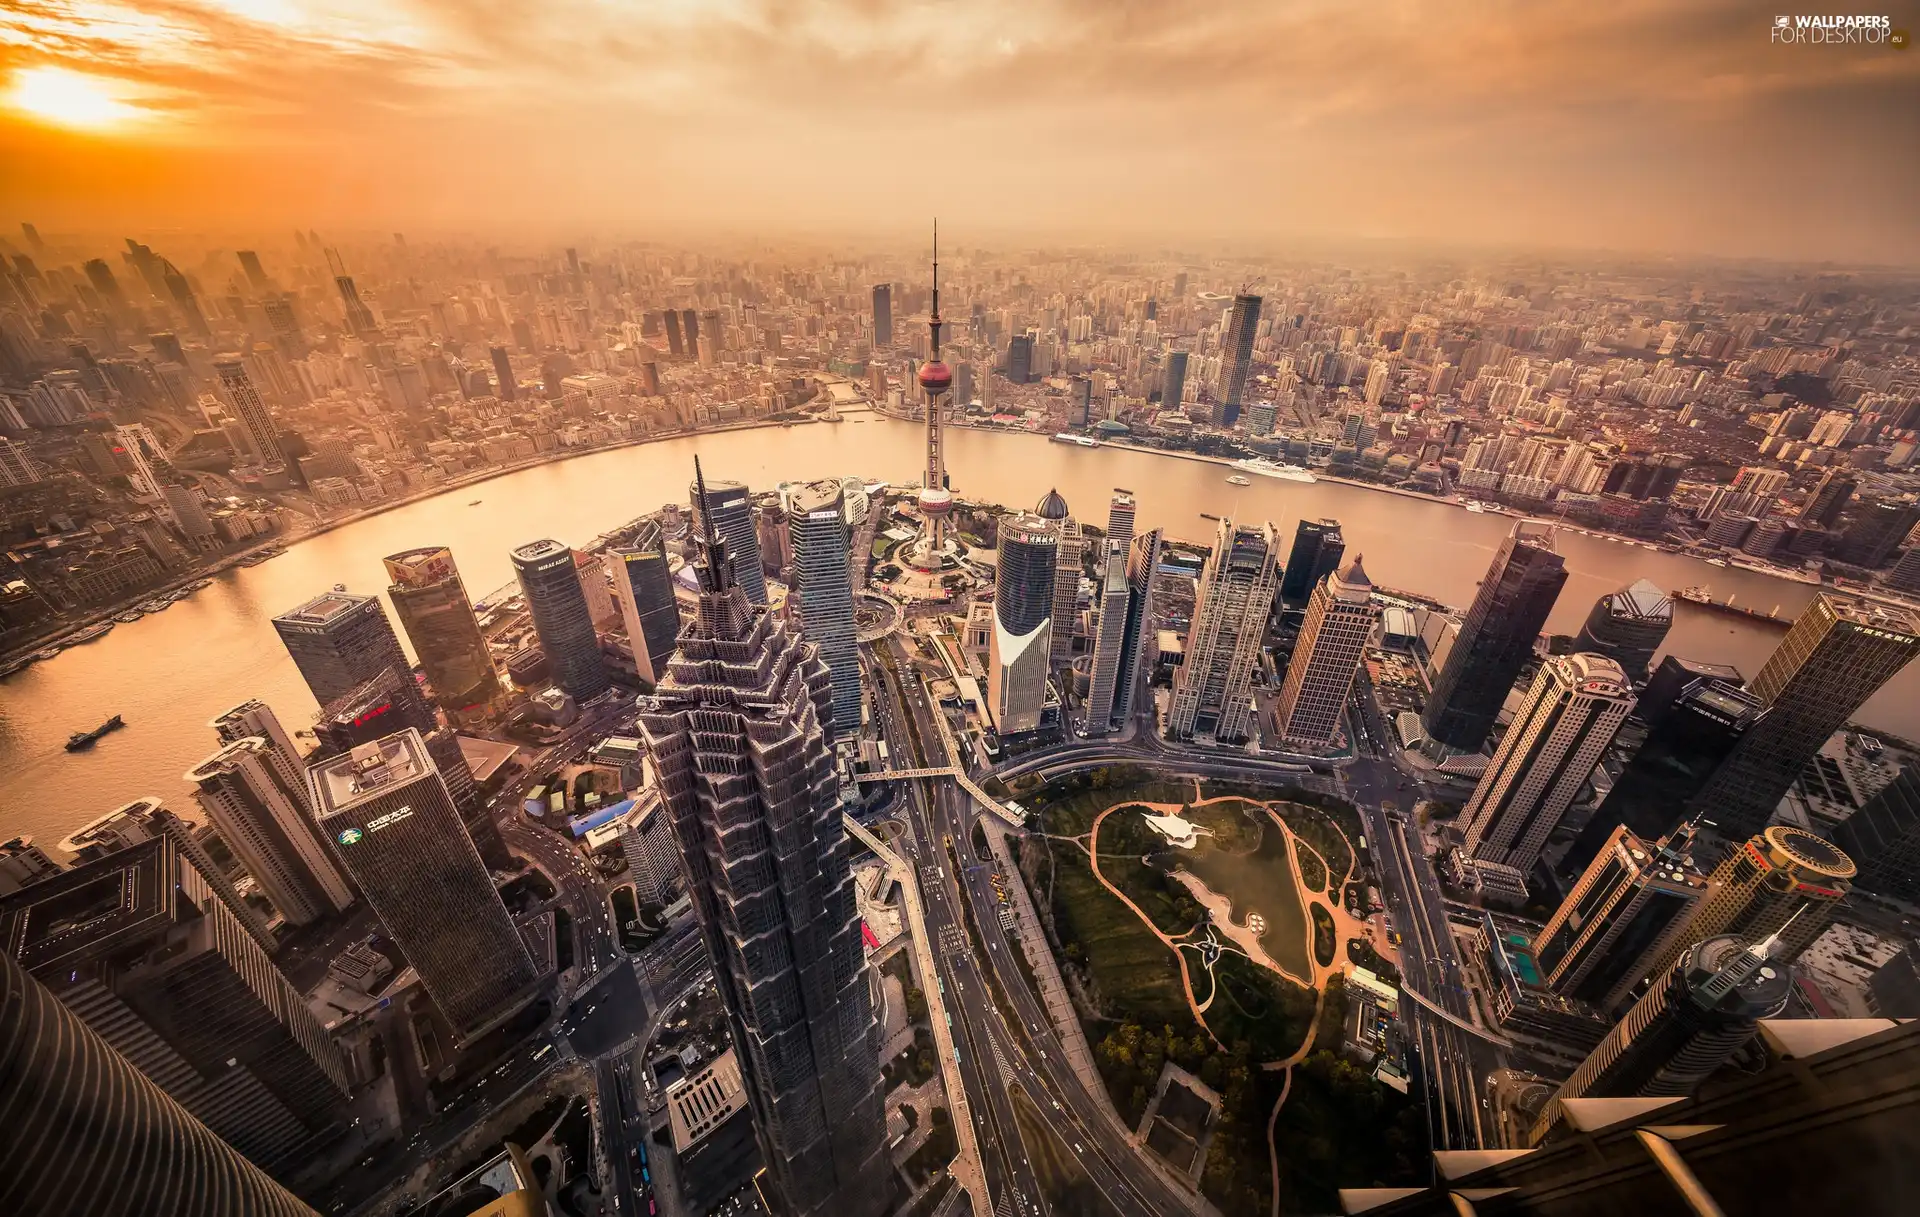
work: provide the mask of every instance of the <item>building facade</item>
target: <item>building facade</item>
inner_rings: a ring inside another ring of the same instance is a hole
[[[724,544],[711,525],[704,535],[699,609],[655,694],[643,700],[637,726],[655,766],[662,802],[673,824],[694,906],[716,973],[768,1168],[791,1211],[804,1217],[876,1217],[890,1198],[875,1015],[825,722],[832,709],[831,680],[816,647],[752,604],[733,579]]]
[[[253,736],[229,743],[183,776],[195,787],[195,798],[225,842],[290,926],[303,926],[351,907],[353,893],[313,826],[304,789],[268,740]]]
[[[1326,576],[1311,593],[1304,620],[1275,711],[1274,736],[1284,744],[1318,749],[1331,744],[1340,727],[1355,679],[1381,611],[1372,600],[1372,585],[1365,572],[1359,555],[1345,569]]]
[[[10,1154],[33,1166],[0,1176],[0,1211],[19,1213],[139,1214],[143,1217],[191,1217],[218,1212],[244,1213],[252,1217],[319,1217],[199,1119],[22,968],[10,951],[0,951],[0,1076],[9,1080],[0,1090],[0,1120],[9,1131]]]
[[[786,521],[793,557],[793,575],[788,604],[789,612],[796,615],[805,638],[815,644],[827,666],[833,695],[828,727],[828,740],[857,737],[862,719],[862,688],[850,564],[850,531],[845,520],[843,491],[840,482],[830,479],[791,488],[786,495]]]
[[[1000,735],[1017,735],[1039,727],[1046,700],[1050,655],[1054,586],[1058,573],[1059,530],[1056,523],[1028,512],[1001,518],[998,536],[998,569],[988,667],[990,712]]]
[[[1421,721],[1427,737],[1437,745],[1462,752],[1477,751],[1485,741],[1517,676],[1534,654],[1534,645],[1567,578],[1563,558],[1554,549],[1554,527],[1539,520],[1520,520],[1502,543],[1467,613],[1443,668],[1435,679]]]
[[[1543,984],[1563,996],[1597,1004],[1627,975],[1647,975],[1647,965],[1682,929],[1695,903],[1705,894],[1707,880],[1692,858],[1693,834],[1689,826],[1659,842],[1647,842],[1625,827],[1617,827],[1535,939],[1531,950]]]
[[[629,545],[609,548],[605,560],[640,678],[650,685],[658,680],[673,652],[680,626],[678,606],[664,540],[657,525],[647,523]]]
[[[1513,867],[1524,876],[1537,861],[1548,838],[1585,785],[1634,706],[1633,688],[1618,664],[1600,655],[1578,654],[1553,658],[1544,664],[1460,816],[1466,850],[1479,860]]]
[[[426,992],[460,1041],[469,1043],[505,1021],[537,997],[540,976],[418,732],[409,729],[316,764],[308,774],[316,816],[351,876],[419,976]]]
[[[1718,935],[1690,945],[1675,965],[1629,1011],[1550,1099],[1530,1132],[1529,1143],[1538,1145],[1565,1127],[1565,1100],[1604,1097],[1688,1097],[1753,1036],[1759,1019],[1776,1017],[1784,1008],[1793,983],[1790,970],[1775,958],[1776,942],[1770,938],[1750,943],[1738,935]]]
[[[697,485],[689,489],[693,530],[697,535],[704,527],[704,520],[710,512],[715,532],[725,541],[735,577],[751,603],[764,607],[769,601],[749,489],[744,483],[724,480],[705,480],[704,501]]]
[[[1834,843],[1860,863],[1856,885],[1868,891],[1906,901],[1920,903],[1920,767],[1909,765],[1834,830]]]
[[[1819,936],[1850,889],[1858,869],[1852,859],[1831,843],[1808,832],[1788,826],[1773,826],[1734,849],[1710,872],[1708,892],[1695,905],[1682,933],[1664,949],[1651,954],[1646,973],[1625,975],[1601,1004],[1612,1011],[1625,1007],[1644,976],[1660,976],[1671,970],[1686,946],[1722,934],[1736,934],[1749,941],[1777,937],[1773,958],[1783,969]]]
[[[1560,864],[1561,873],[1576,873],[1603,851],[1614,829],[1624,825],[1642,840],[1658,840],[1679,828],[1694,797],[1764,711],[1759,700],[1739,687],[1701,676],[1688,685],[1649,726],[1643,743],[1615,778],[1612,785]],[[1643,714],[1648,708],[1644,695],[1639,707]]]
[[[155,1084],[261,1168],[278,1174],[298,1165],[298,1154],[339,1115],[351,1088],[347,1062],[305,1000],[166,835],[106,854],[0,902],[0,935],[5,951]],[[60,925],[65,932],[46,934],[47,925]]]
[[[1214,548],[1202,570],[1183,663],[1176,676],[1167,731],[1174,739],[1206,739],[1230,744],[1247,739],[1253,726],[1250,683],[1279,581],[1277,539],[1272,523],[1238,526],[1223,518],[1217,528]]]
[[[1211,421],[1217,426],[1232,427],[1238,420],[1251,370],[1253,347],[1257,336],[1262,300],[1259,296],[1243,293],[1235,296],[1222,339],[1220,369]]]
[[[1601,654],[1617,662],[1630,679],[1637,683],[1646,681],[1654,657],[1672,625],[1672,604],[1668,596],[1649,580],[1642,579],[1597,601],[1573,644],[1576,651]]]
[[[275,628],[317,702],[323,706],[389,669],[409,676],[407,696],[425,702],[410,678],[412,668],[377,597],[349,594],[341,584],[332,590],[272,619]]]
[[[512,550],[512,562],[542,648],[549,660],[554,684],[579,702],[603,694],[611,685],[588,600],[580,582],[574,551],[555,540],[539,540]]]
[[[1920,619],[1907,610],[1875,602],[1846,599],[1823,592],[1805,609],[1747,688],[1766,706],[1766,712],[1743,736],[1689,806],[1710,816],[1730,838],[1757,832],[1769,822],[1782,798],[1829,737],[1920,651]]]
[[[389,556],[383,560],[391,582],[387,595],[418,656],[438,704],[450,715],[463,720],[481,715],[503,692],[500,679],[450,550],[445,547],[424,547]]]
[[[1279,587],[1281,600],[1290,608],[1303,608],[1317,586],[1339,567],[1344,551],[1344,542],[1339,521],[1328,518],[1302,521],[1297,526]]]

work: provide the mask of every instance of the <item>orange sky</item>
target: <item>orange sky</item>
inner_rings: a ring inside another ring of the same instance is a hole
[[[1770,46],[1771,11],[1731,0],[1486,0],[1482,3],[1069,0],[0,0],[0,217],[49,229],[285,225],[633,236],[906,233],[936,211],[960,232],[1176,242],[1226,238],[1272,245],[1319,237],[1671,251],[1920,264],[1920,50]],[[1891,10],[1895,27],[1920,25],[1915,13]]]

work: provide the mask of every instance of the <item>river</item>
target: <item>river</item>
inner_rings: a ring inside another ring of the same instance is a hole
[[[520,471],[364,519],[301,543],[263,565],[229,571],[193,597],[0,682],[0,837],[25,832],[50,845],[117,804],[148,793],[190,810],[182,774],[215,749],[209,719],[243,698],[262,697],[292,730],[308,724],[316,708],[269,620],[338,582],[359,593],[384,588],[383,555],[424,544],[450,545],[471,594],[481,595],[512,579],[508,553],[515,545],[546,536],[578,544],[670,500],[685,500],[696,448],[710,477],[742,479],[757,491],[782,480],[853,474],[916,483],[923,468],[923,432],[915,425],[873,416],[849,421],[681,438],[601,452]],[[1465,605],[1512,520],[1354,486],[1254,478],[1248,487],[1229,486],[1223,466],[1110,448],[1086,449],[1033,436],[955,429],[947,437],[951,483],[961,497],[1028,507],[1057,486],[1080,517],[1103,526],[1111,488],[1130,487],[1138,499],[1138,526],[1194,541],[1210,540],[1214,526],[1200,514],[1271,519],[1289,539],[1299,518],[1336,517],[1374,582]],[[1566,531],[1560,541],[1571,573],[1549,627],[1574,633],[1597,597],[1642,576],[1667,589],[1702,583],[1753,605],[1794,613],[1813,596],[1811,587]],[[1734,664],[1751,677],[1781,632],[1681,605],[1667,645],[1690,658]],[[1868,703],[1860,720],[1909,737],[1920,737],[1920,665],[1915,665]],[[64,739],[117,713],[128,723],[86,753],[65,753]]]

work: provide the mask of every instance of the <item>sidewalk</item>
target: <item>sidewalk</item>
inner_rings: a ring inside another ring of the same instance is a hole
[[[996,825],[985,834],[997,864],[1008,877],[1007,886],[1013,893],[1015,908],[1015,931],[1039,986],[1041,1003],[1046,1009],[1077,1077],[1089,1094],[1098,1096],[1106,1093],[1084,1033],[1024,879],[1008,845],[1007,833]]]

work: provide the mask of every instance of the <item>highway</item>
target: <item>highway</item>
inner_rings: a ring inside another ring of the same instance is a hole
[[[1461,970],[1437,877],[1403,801],[1410,790],[1426,794],[1427,781],[1402,775],[1390,762],[1362,756],[1343,776],[1349,785],[1349,798],[1359,808],[1391,923],[1398,932],[1402,981],[1461,1021],[1471,1023],[1471,999]],[[1490,1135],[1478,1080],[1505,1064],[1496,1048],[1410,1000],[1400,1004],[1398,1018],[1417,1056],[1417,1077],[1423,1082],[1432,1144],[1437,1149],[1499,1148],[1502,1142]],[[1394,748],[1369,686],[1362,680],[1349,707],[1348,728],[1364,752]]]
[[[1048,1017],[1011,954],[1014,948],[998,922],[998,898],[990,883],[991,866],[974,860],[970,832],[979,813],[956,785],[945,778],[913,780],[906,818],[911,831],[904,846],[917,862],[925,882],[927,927],[941,947],[942,980],[957,1011],[956,1030],[973,1051],[962,1050],[969,1092],[973,1097],[997,1212],[1045,1213],[1029,1154],[1014,1125],[1008,1085],[1016,1082],[1032,1097],[1051,1127],[1122,1217],[1158,1217],[1190,1210],[1192,1200],[1162,1179],[1143,1151],[1121,1130],[1104,1096],[1089,1095],[1074,1073]],[[932,716],[939,712],[916,678],[901,679],[883,663],[875,665],[876,712],[891,751],[913,766],[944,764],[950,758],[926,753],[915,740],[939,747]],[[1011,1007],[1018,1028],[1006,1020],[987,984],[989,972]],[[967,907],[985,945],[984,952],[974,950],[966,923]]]

